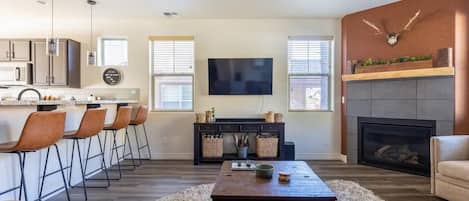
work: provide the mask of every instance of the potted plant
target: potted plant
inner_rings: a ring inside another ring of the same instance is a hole
[[[248,156],[248,150],[249,146],[248,135],[246,134],[244,134],[239,136],[237,135],[233,135],[234,137],[235,146],[238,154],[238,158],[242,159],[246,159]]]
[[[354,64],[355,67],[353,72],[357,74],[361,73],[382,72],[390,71],[409,70],[427,68],[433,68],[432,61],[432,55],[426,55],[424,56],[413,56],[411,57],[407,56],[395,58],[389,59],[391,60],[375,59],[369,58],[365,60],[361,61],[356,61]]]

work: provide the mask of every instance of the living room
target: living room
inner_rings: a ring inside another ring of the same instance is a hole
[[[467,98],[468,24],[469,3],[463,0],[414,0],[302,1],[267,0],[241,1],[184,0],[176,1],[150,0],[127,1],[121,0],[35,0],[21,1],[7,0],[0,10],[5,21],[0,32],[0,51],[6,52],[0,59],[0,167],[6,171],[0,178],[0,200],[230,200],[449,200],[464,200],[469,193],[466,179],[469,139],[464,136],[468,131],[469,102]],[[54,120],[40,115],[56,115]],[[52,127],[59,131],[54,137]]]

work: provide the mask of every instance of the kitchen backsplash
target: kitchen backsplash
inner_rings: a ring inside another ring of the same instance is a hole
[[[61,88],[48,88],[32,87],[39,91],[43,97],[46,96],[52,96],[57,97],[63,100],[71,100],[73,96],[77,100],[87,100],[90,95],[92,95],[96,97],[100,97],[104,100],[139,100],[140,94],[140,90],[136,88],[87,88],[83,89]],[[7,89],[0,89],[0,96],[1,100],[8,99],[16,98],[20,92],[20,91],[28,87],[11,87]],[[33,92],[27,92],[23,95],[23,99],[34,99],[38,96]]]

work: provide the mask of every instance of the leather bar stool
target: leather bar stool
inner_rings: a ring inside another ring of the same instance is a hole
[[[128,143],[130,151],[129,155],[131,155],[132,165],[135,169],[136,166],[132,152],[132,148],[130,143],[130,139],[128,133],[127,128],[130,122],[131,117],[131,113],[132,107],[128,106],[119,106],[117,110],[117,114],[113,123],[113,124],[105,126],[104,130],[105,132],[105,138],[104,147],[106,147],[107,135],[108,131],[112,132],[113,136],[111,150],[111,155],[109,163],[109,170],[115,170],[111,168],[115,152],[117,160],[117,164],[119,173],[119,178],[113,178],[110,180],[118,180],[122,178],[122,170],[121,166],[128,166],[120,164],[120,160],[125,158],[126,154],[125,153],[125,148],[121,158],[119,155],[119,148],[125,147]],[[117,132],[122,129],[125,129],[125,137],[123,145],[117,145]]]
[[[142,164],[142,160],[147,160],[151,159],[151,152],[150,148],[147,134],[145,126],[145,123],[147,119],[148,113],[148,107],[144,105],[141,105],[138,109],[137,113],[134,119],[131,120],[129,125],[133,127],[135,136],[136,144],[138,148],[138,157],[140,166]],[[140,146],[138,134],[137,130],[137,126],[140,126],[138,125],[142,125],[144,135],[145,143],[144,145]],[[145,148],[147,148],[148,154],[148,158],[142,158],[141,155],[141,150]]]
[[[71,186],[71,177],[73,170],[73,166],[75,151],[75,147],[77,147],[76,151],[77,150],[81,173],[83,192],[84,192],[85,200],[88,200],[87,192],[87,188],[106,188],[110,186],[109,176],[105,167],[104,169],[105,158],[104,154],[104,150],[101,143],[101,139],[99,133],[103,130],[105,121],[106,113],[107,109],[88,109],[84,114],[81,121],[79,128],[76,132],[68,133],[62,138],[66,139],[73,140],[71,160],[70,164],[69,177],[69,186]],[[97,156],[101,156],[101,167],[91,173],[97,172],[95,171],[99,170],[103,170],[105,174],[108,183],[104,186],[87,186],[86,182],[87,170],[87,160],[84,166],[79,141],[89,139],[88,149],[86,157],[89,158],[91,144],[93,136],[97,136],[99,147],[100,152]]]
[[[65,125],[65,112],[33,112],[28,117],[24,126],[20,137],[18,141],[0,144],[0,153],[10,153],[18,155],[20,163],[21,180],[18,189],[20,190],[18,199],[22,199],[22,192],[24,189],[24,197],[26,201],[28,201],[25,178],[24,169],[26,161],[26,152],[34,152],[47,147],[47,150],[40,188],[39,198],[36,200],[43,200],[42,192],[45,178],[50,175],[61,172],[67,197],[67,200],[70,201],[70,195],[67,186],[67,182],[66,180],[61,157],[58,147],[56,143],[63,137]],[[50,151],[51,146],[55,147],[56,153],[60,167],[60,170],[46,175]],[[60,190],[58,189],[52,192]]]

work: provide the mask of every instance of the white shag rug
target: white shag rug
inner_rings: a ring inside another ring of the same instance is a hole
[[[352,181],[340,180],[332,180],[330,181],[326,181],[327,185],[336,193],[338,201],[384,201],[384,200],[375,195],[373,192],[361,186],[357,183]],[[195,186],[174,194],[169,195],[157,200],[158,201],[212,201],[210,197],[214,184],[202,184],[204,185]]]

